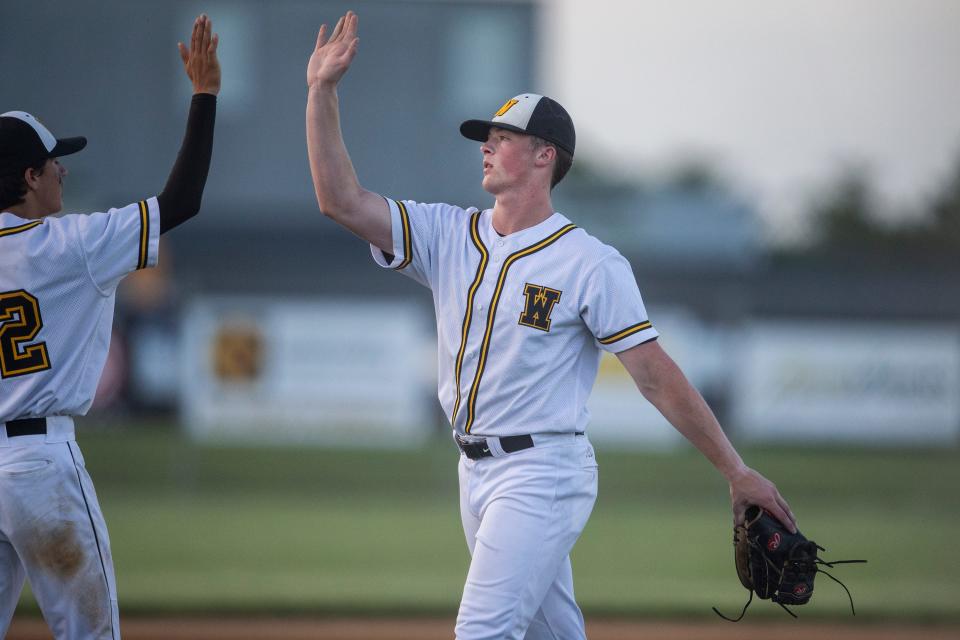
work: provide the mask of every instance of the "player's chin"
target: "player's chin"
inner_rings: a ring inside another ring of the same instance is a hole
[[[492,195],[497,195],[501,190],[498,184],[495,179],[493,179],[491,175],[488,174],[483,176],[482,185],[483,189]]]

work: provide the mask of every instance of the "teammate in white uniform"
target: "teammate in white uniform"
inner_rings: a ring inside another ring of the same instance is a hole
[[[459,470],[462,521],[472,558],[455,627],[458,639],[584,639],[584,621],[575,600],[569,554],[592,510],[597,490],[597,464],[585,433],[589,419],[586,405],[603,349],[617,354],[646,398],[721,471],[729,483],[735,521],[742,521],[746,504],[759,504],[794,529],[793,515],[774,485],[744,464],[703,400],[659,346],[628,262],[615,250],[593,238],[551,207],[550,192],[572,163],[576,135],[569,115],[552,99],[527,93],[508,100],[492,119],[464,121],[460,133],[481,142],[484,188],[496,198],[492,210],[386,199],[360,187],[342,139],[336,87],[357,52],[357,16],[347,12],[329,36],[323,25],[308,66],[307,143],[314,186],[321,211],[369,242],[377,263],[410,276],[432,290],[438,326],[439,397],[461,451]]]
[[[216,54],[217,38],[206,15],[194,22],[190,49],[180,44],[181,57],[194,90],[183,147],[161,194],[118,209],[87,215],[50,216],[62,208],[62,178],[68,173],[56,158],[82,150],[86,138],[57,139],[30,114],[15,110],[0,115],[0,637],[5,636],[26,578],[56,639],[115,639],[120,637],[115,578],[106,526],[75,435],[72,417],[88,412],[108,353],[116,288],[126,274],[157,264],[159,236],[197,213],[209,166],[220,72]]]

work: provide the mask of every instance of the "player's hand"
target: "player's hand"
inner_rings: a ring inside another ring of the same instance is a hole
[[[191,38],[190,47],[186,47],[182,42],[178,42],[178,48],[186,72],[194,87],[194,93],[206,93],[215,95],[219,93],[221,81],[220,65],[217,56],[218,35],[212,32],[212,22],[208,16],[201,14],[194,22]]]
[[[357,36],[358,16],[350,10],[340,18],[328,39],[327,24],[320,26],[315,49],[310,58],[307,71],[307,85],[311,87],[318,86],[335,87],[348,69],[357,51],[359,39]]]
[[[764,509],[783,524],[792,533],[796,533],[797,527],[795,518],[790,508],[773,483],[751,468],[747,467],[730,480],[730,493],[735,525],[743,524],[745,519],[745,511],[749,505],[758,505]]]

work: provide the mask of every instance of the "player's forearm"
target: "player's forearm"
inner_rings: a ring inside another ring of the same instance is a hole
[[[686,439],[690,441],[729,481],[747,469],[743,461],[726,436],[713,413],[699,392],[691,385],[675,362],[655,342],[620,354],[620,358],[642,393]]]
[[[681,372],[677,369],[678,376],[673,376],[660,387],[644,393],[645,397],[656,406],[672,425],[704,455],[723,475],[729,481],[746,468],[741,458],[724,433],[712,411],[698,391],[691,386]]]
[[[205,93],[197,93],[192,99],[183,142],[164,189],[158,196],[161,234],[181,224],[198,213],[201,205],[202,196],[211,163],[216,109],[216,96]]]
[[[306,132],[309,162],[316,196],[321,212],[339,222],[346,223],[346,216],[352,211],[358,210],[364,191],[360,185],[343,139],[340,124],[338,98],[335,87],[311,86],[308,90],[306,117]]]
[[[338,101],[335,85],[309,85],[306,115],[306,129],[308,153],[312,177],[318,204],[323,213],[361,238],[387,252],[393,252],[392,227],[390,210],[384,198],[361,187],[346,149],[340,127]]]

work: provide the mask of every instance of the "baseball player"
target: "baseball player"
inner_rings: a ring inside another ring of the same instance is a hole
[[[330,32],[322,25],[307,71],[306,135],[313,182],[321,211],[370,243],[375,262],[408,276],[432,290],[438,329],[439,398],[459,449],[460,509],[471,560],[456,623],[457,639],[584,639],[584,620],[575,601],[569,555],[589,516],[597,493],[597,463],[586,433],[589,420],[586,404],[604,350],[616,354],[648,400],[717,467],[729,483],[734,519],[741,523],[747,503],[760,504],[794,530],[792,511],[772,483],[744,464],[703,400],[660,346],[628,262],[614,249],[595,239],[552,207],[550,193],[571,166],[576,136],[570,115],[553,99],[529,93],[510,98],[489,120],[466,120],[459,129],[465,137],[480,142],[484,190],[494,196],[494,208],[484,210],[385,198],[360,187],[340,133],[337,86],[357,52],[358,17],[349,11]]]
[[[0,637],[7,631],[26,578],[56,639],[120,639],[116,586],[107,529],[83,457],[75,441],[73,416],[88,412],[108,352],[116,289],[124,275],[156,265],[159,236],[198,213],[211,157],[216,104],[220,84],[217,39],[208,16],[196,18],[189,47],[178,44],[183,64],[194,89],[183,144],[162,193],[124,207],[87,215],[51,216],[61,210],[63,178],[68,174],[57,158],[80,151],[86,144],[85,137],[57,138],[36,118],[20,110],[0,114]]]

